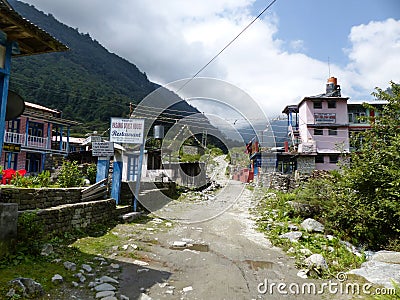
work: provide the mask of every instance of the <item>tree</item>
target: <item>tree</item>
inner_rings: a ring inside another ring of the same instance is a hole
[[[330,211],[325,214],[330,226],[344,232],[358,243],[362,243],[371,248],[384,248],[400,249],[399,239],[400,233],[400,85],[391,82],[390,93],[379,88],[372,94],[377,98],[388,102],[374,118],[370,120],[372,128],[362,133],[362,144],[359,152],[352,154],[350,166],[344,167],[342,175],[336,188],[335,198],[336,202],[334,207],[330,207]]]

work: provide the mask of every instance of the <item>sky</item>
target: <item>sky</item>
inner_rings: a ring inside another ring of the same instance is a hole
[[[278,116],[286,105],[299,103],[304,97],[323,93],[328,76],[337,77],[342,90],[342,95],[353,100],[370,100],[375,87],[387,88],[390,81],[400,82],[400,0],[277,0],[274,4],[207,67],[198,75],[226,81],[248,93],[260,106],[268,117]],[[164,85],[174,81],[192,77],[251,22],[273,0],[120,0],[111,2],[102,0],[23,0],[46,13],[50,13],[58,20],[91,36],[109,50],[133,63],[154,82]]]

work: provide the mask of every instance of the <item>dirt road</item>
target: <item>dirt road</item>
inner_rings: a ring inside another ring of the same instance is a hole
[[[169,230],[155,233],[149,232],[149,239],[157,241],[149,250],[149,265],[142,269],[125,267],[121,275],[120,288],[121,293],[135,299],[189,299],[311,299],[313,295],[292,295],[288,290],[288,285],[296,283],[300,286],[305,281],[296,275],[298,271],[294,266],[294,261],[278,248],[273,247],[267,239],[253,228],[254,225],[248,210],[252,205],[252,192],[239,182],[226,180],[221,171],[225,168],[224,162],[220,160],[216,178],[224,187],[216,196],[204,201],[173,202],[157,213],[175,220],[173,227]],[[280,292],[276,289],[279,283],[287,284],[286,288]],[[316,299],[322,299],[320,294]]]

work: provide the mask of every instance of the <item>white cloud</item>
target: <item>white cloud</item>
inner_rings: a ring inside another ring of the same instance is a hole
[[[87,32],[107,48],[135,64],[154,81],[163,84],[176,80],[192,76],[242,30],[255,17],[249,12],[254,0],[205,0],[201,1],[165,0],[119,0],[110,5],[104,5],[104,1],[96,0],[73,0],[65,1],[43,0],[25,0],[52,14],[59,19],[72,27],[77,27],[83,32]],[[244,90],[260,103],[268,115],[278,115],[286,105],[298,103],[303,97],[323,93],[328,75],[328,67],[327,63],[309,57],[303,53],[304,42],[299,40],[285,41],[275,38],[279,28],[279,16],[272,14],[266,14],[246,31],[208,67],[200,76],[213,76],[236,85]],[[342,86],[343,95],[354,98],[368,96],[375,86],[386,87],[390,80],[399,81],[400,59],[400,21],[389,19],[382,22],[374,22],[364,25],[353,27],[349,36],[351,47],[346,50],[350,61],[349,65],[344,68],[331,64],[331,74],[337,78]],[[293,52],[289,53],[285,51],[283,45],[290,45]]]
[[[390,79],[398,83],[400,79],[400,20],[389,19],[381,22],[371,22],[368,24],[353,27],[349,36],[352,46],[348,51],[348,55],[351,61],[347,70],[354,77],[349,79],[354,86],[364,89],[371,90],[377,86],[383,88],[388,87]]]

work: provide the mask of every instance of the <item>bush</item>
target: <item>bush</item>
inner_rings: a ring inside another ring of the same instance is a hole
[[[97,165],[93,163],[89,164],[84,164],[81,169],[82,171],[83,176],[87,178],[90,182],[92,184],[96,183],[97,167]]]
[[[82,173],[80,170],[76,161],[64,161],[57,179],[57,182],[60,187],[75,187],[82,186],[84,178]]]
[[[11,184],[15,185],[17,187],[30,188],[34,188],[49,187],[51,184],[51,179],[50,172],[48,171],[44,171],[35,176],[22,176],[17,172],[13,177],[11,181]]]

